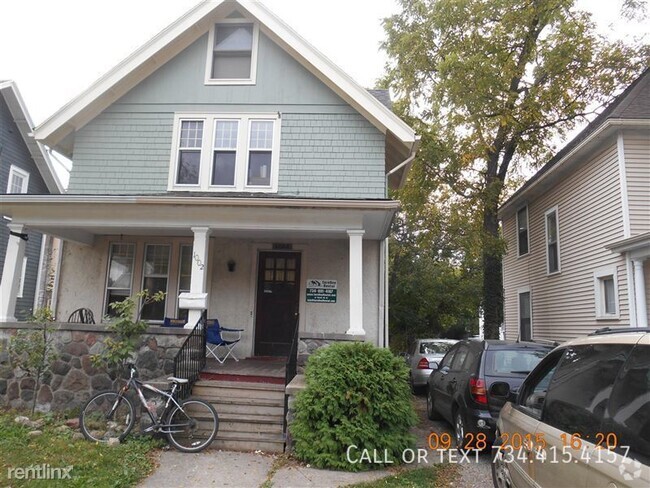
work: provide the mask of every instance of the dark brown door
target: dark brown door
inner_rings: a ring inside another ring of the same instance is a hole
[[[255,356],[288,356],[299,305],[300,285],[300,253],[290,252],[259,252],[255,338]]]

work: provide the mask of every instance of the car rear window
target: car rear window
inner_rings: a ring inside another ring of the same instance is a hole
[[[506,375],[515,374],[526,375],[547,355],[548,351],[540,350],[519,349],[517,350],[499,350],[487,351],[486,360],[486,375]]]
[[[430,341],[432,342],[422,342],[420,345],[420,354],[430,354],[443,355],[454,345],[453,343]]]

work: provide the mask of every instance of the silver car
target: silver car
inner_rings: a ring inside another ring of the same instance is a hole
[[[459,341],[448,339],[417,339],[412,346],[409,353],[406,357],[410,367],[410,383],[413,394],[421,393],[427,385],[427,380],[433,369],[436,369],[439,363],[450,348]]]

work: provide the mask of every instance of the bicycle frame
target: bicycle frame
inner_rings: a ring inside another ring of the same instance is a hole
[[[149,416],[153,424],[145,429],[144,433],[156,431],[155,432],[166,434],[182,432],[183,427],[191,426],[193,420],[187,414],[183,408],[175,398],[175,394],[179,387],[178,383],[173,383],[172,389],[169,393],[139,380],[134,377],[135,369],[131,368],[131,372],[130,377],[126,385],[120,389],[117,400],[107,415],[107,419],[111,417],[130,388],[135,390],[142,406]],[[152,414],[143,393],[143,388],[153,392],[162,397],[166,398],[165,406],[160,416]],[[164,424],[158,421],[164,419],[172,404],[179,408],[190,421],[189,423],[179,424]]]

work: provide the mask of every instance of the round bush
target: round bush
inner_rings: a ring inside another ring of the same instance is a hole
[[[309,358],[305,373],[306,389],[298,394],[295,404],[295,417],[290,427],[294,442],[294,454],[299,458],[317,467],[355,471],[382,467],[383,462],[375,463],[373,457],[380,461],[399,463],[405,449],[412,448],[414,440],[408,429],[417,422],[408,385],[408,370],[403,360],[394,357],[388,349],[381,349],[367,343],[338,343],[319,350]],[[358,446],[350,450],[350,459],[359,460],[366,448],[370,454],[370,462],[366,459],[353,464],[348,461],[346,454],[349,446]]]

